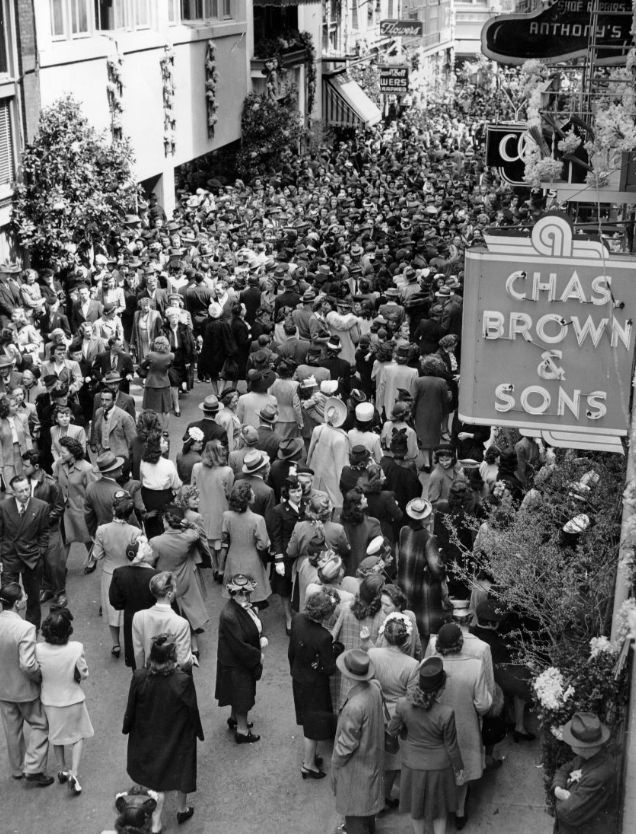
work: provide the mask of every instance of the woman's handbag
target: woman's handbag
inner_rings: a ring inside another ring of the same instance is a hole
[[[399,739],[397,735],[392,735],[386,731],[391,720],[391,718],[384,696],[382,699],[385,723],[384,742],[384,751],[390,754],[396,754],[399,750]]]

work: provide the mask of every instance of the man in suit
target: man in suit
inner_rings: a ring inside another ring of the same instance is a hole
[[[153,272],[146,276],[146,287],[137,294],[138,299],[145,297],[150,298],[150,305],[152,309],[156,309],[163,316],[168,305],[168,294],[166,290],[160,288],[157,275]]]
[[[220,440],[227,447],[228,444],[226,431],[215,421],[220,407],[218,398],[214,395],[209,395],[198,406],[203,412],[203,419],[189,423],[186,428],[183,438],[184,442],[187,438],[189,429],[193,427],[199,428],[204,433],[204,444],[212,440]]]
[[[101,394],[101,407],[97,409],[92,425],[90,445],[91,449],[99,454],[109,451],[115,455],[130,459],[132,444],[137,434],[134,420],[127,412],[115,405],[115,397],[112,390],[106,388]]]
[[[65,504],[61,488],[57,482],[41,468],[41,453],[35,450],[29,450],[22,455],[24,475],[28,478],[32,496],[45,502],[48,506],[49,535],[47,549],[44,557],[42,589],[40,593],[40,603],[54,598],[56,604],[65,607],[67,603],[65,590],[67,549],[62,544],[60,526]]]
[[[284,328],[285,340],[275,345],[279,357],[292,360],[297,365],[303,364],[306,360],[307,354],[311,346],[310,341],[304,340],[299,338],[297,329],[295,324],[291,321],[284,324]]]
[[[80,325],[86,322],[94,323],[100,318],[102,311],[102,304],[90,298],[90,290],[86,283],[78,286],[78,299],[73,303],[70,317],[72,330],[75,334],[79,331]]]
[[[277,455],[278,450],[282,437],[275,430],[275,424],[278,419],[278,410],[275,406],[267,405],[258,412],[259,421],[259,425],[257,429],[258,435],[258,441],[255,447],[268,455],[270,459],[275,459]]]
[[[99,480],[88,485],[86,492],[84,518],[90,534],[93,538],[98,526],[109,523],[113,520],[113,500],[116,493],[122,489],[117,480],[122,476],[124,460],[120,457],[116,457],[112,452],[108,451],[100,455],[96,461],[97,468],[101,476]],[[94,568],[89,566],[88,573]]]
[[[213,297],[212,291],[206,286],[203,272],[193,272],[191,281],[183,292],[185,309],[190,313],[192,320],[194,335],[201,335],[204,327],[208,320],[208,308]],[[188,275],[188,269],[185,274]]]
[[[257,429],[250,425],[246,425],[242,427],[239,443],[241,447],[229,453],[228,464],[233,470],[235,477],[241,474],[245,456],[252,451],[257,449],[258,437]]]
[[[114,405],[124,411],[132,417],[133,421],[136,421],[136,410],[134,398],[121,390],[122,381],[117,371],[108,371],[101,380],[105,390],[108,390],[112,392],[115,398]],[[94,396],[93,409],[93,420],[95,419],[97,412],[101,405],[101,390]]]
[[[237,479],[248,481],[254,493],[255,499],[251,509],[257,514],[267,518],[275,506],[274,491],[266,482],[270,468],[270,458],[258,449],[254,449],[245,455],[241,472]]]
[[[187,620],[174,612],[172,605],[176,596],[176,585],[174,575],[170,572],[164,571],[153,576],[149,584],[150,590],[156,600],[156,604],[150,608],[135,613],[132,622],[132,637],[135,668],[144,668],[150,653],[153,637],[163,633],[171,634],[176,645],[177,663],[186,671],[198,663],[191,650],[190,626]]]
[[[9,264],[2,264],[0,267],[0,327],[7,327],[11,320],[11,314],[15,308],[22,305],[20,286],[15,276],[21,272],[19,265]]]
[[[31,487],[27,478],[22,475],[16,475],[10,480],[11,495],[0,504],[0,557],[3,569],[3,579],[5,583],[22,581],[27,598],[26,619],[39,629],[41,621],[40,594],[44,561],[47,549],[49,536],[49,507],[46,502],[31,496]]]
[[[260,307],[261,296],[260,281],[258,275],[249,275],[248,279],[248,287],[240,293],[239,300],[246,306],[246,311],[245,320],[252,326],[256,318],[257,311]]]
[[[121,379],[119,389],[128,395],[129,391],[129,381],[133,378],[134,372],[134,368],[132,356],[124,351],[124,344],[122,339],[118,337],[112,337],[108,339],[108,349],[98,354],[94,361],[93,367],[96,375],[99,380],[103,380],[104,376],[110,372],[115,372]]]
[[[41,675],[35,654],[36,638],[36,629],[34,625],[22,619],[19,612],[24,606],[24,597],[19,583],[6,581],[0,590],[0,665],[0,712],[5,733],[12,778],[19,780],[26,776],[26,782],[42,787],[50,786],[55,780],[44,773],[48,752],[48,723],[40,699],[40,687]],[[30,732],[27,740],[24,735],[24,723],[29,724]]]

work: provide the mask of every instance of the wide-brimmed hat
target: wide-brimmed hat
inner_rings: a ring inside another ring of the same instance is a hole
[[[277,457],[282,460],[287,460],[292,459],[301,455],[304,449],[304,444],[301,438],[295,437],[297,438],[288,438],[284,439],[280,442],[277,454]]]
[[[251,576],[244,574],[234,574],[226,584],[226,589],[231,592],[245,591],[250,593],[254,591],[257,585],[256,581]]]
[[[435,296],[438,298],[450,298],[452,294],[451,288],[445,285],[435,292]]]
[[[214,413],[218,412],[220,406],[218,398],[214,395],[208,395],[204,400],[204,401],[198,404],[198,408],[205,412]]]
[[[256,449],[249,452],[244,456],[242,468],[242,472],[245,474],[253,474],[266,466],[270,460],[267,454],[257,449]]]
[[[0,358],[0,368],[6,368],[14,366],[14,359],[3,354]],[[56,379],[57,382],[57,376]]]
[[[464,470],[474,470],[480,468],[480,462],[474,459],[470,458],[464,458],[457,461]]]
[[[344,652],[337,658],[336,663],[338,668],[344,676],[350,679],[360,681],[366,681],[371,679],[375,673],[374,663],[367,653],[359,649],[353,649]]]
[[[115,456],[111,451],[106,451],[97,457],[96,464],[98,470],[102,475],[122,467],[125,458]]]
[[[304,291],[302,298],[302,302],[307,303],[313,301],[317,296],[316,291],[311,288]]]
[[[268,424],[275,423],[278,418],[279,414],[278,409],[273,405],[266,405],[259,411],[257,411],[257,415],[259,419],[263,422]]]
[[[573,715],[572,719],[565,724],[562,731],[562,735],[563,741],[570,745],[578,747],[595,747],[603,744],[610,738],[610,731],[608,727],[600,721],[596,714],[589,712],[578,712]]]
[[[406,512],[409,517],[418,520],[426,519],[432,512],[432,504],[425,499],[419,498],[410,500],[406,506]]]
[[[421,664],[419,668],[419,679],[418,684],[420,689],[424,691],[430,691],[438,689],[444,682],[446,678],[446,673],[443,667],[443,662],[440,657],[434,656],[425,659]]]
[[[300,388],[303,389],[315,387],[318,387],[318,384],[316,380],[315,376],[311,375],[302,380],[300,383]]]
[[[339,399],[335,397],[329,397],[326,401],[324,407],[324,422],[329,424],[334,427],[339,427],[343,425],[347,418],[347,409],[344,403]]]
[[[104,384],[109,384],[120,383],[122,380],[121,376],[115,371],[110,371],[104,375],[103,380]]]

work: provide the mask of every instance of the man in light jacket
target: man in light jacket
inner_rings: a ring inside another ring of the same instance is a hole
[[[167,633],[171,635],[176,645],[177,663],[185,672],[198,663],[191,650],[190,627],[188,621],[174,612],[171,607],[176,595],[176,583],[172,572],[164,571],[152,577],[149,584],[150,590],[157,601],[153,607],[135,613],[132,622],[132,637],[135,665],[137,669],[144,668],[150,653],[153,638],[161,634]]]
[[[54,779],[44,773],[48,752],[48,724],[40,699],[40,687],[41,675],[35,656],[36,630],[34,625],[22,619],[18,611],[25,606],[25,601],[20,585],[15,581],[0,587],[0,670],[0,712],[5,734],[12,777],[17,780],[25,778],[28,784],[40,787],[52,785]],[[24,738],[24,722],[30,726],[28,742]]]

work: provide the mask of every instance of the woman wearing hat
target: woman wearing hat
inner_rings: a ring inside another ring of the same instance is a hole
[[[345,570],[342,558],[332,551],[328,550],[322,553],[322,558],[317,567],[317,575],[315,580],[307,585],[305,593],[305,601],[313,594],[317,593],[324,589],[330,592],[337,592],[339,602],[332,615],[331,620],[327,623],[327,627],[332,628],[335,624],[343,607],[350,605],[355,600],[355,594],[359,587],[359,582],[351,578],[345,579]],[[345,582],[351,588],[356,590],[348,590],[344,586]]]
[[[248,714],[255,704],[256,684],[262,675],[264,656],[263,651],[269,641],[262,634],[262,624],[256,610],[251,604],[251,597],[257,586],[255,581],[249,574],[237,573],[229,578],[226,585],[226,594],[229,598],[220,615],[218,635],[217,669],[215,697],[220,707],[231,706],[231,714],[227,721],[228,727],[234,731],[237,744],[249,744],[259,742],[260,736],[251,732],[253,724],[248,722]]]
[[[113,521],[98,526],[95,535],[92,559],[97,562],[102,560],[101,591],[101,601],[102,615],[109,628],[112,644],[111,654],[118,659],[121,653],[120,640],[120,629],[123,623],[123,613],[110,605],[109,590],[114,570],[128,564],[126,550],[141,534],[140,529],[127,522],[134,508],[133,502],[129,493],[123,490],[115,492],[113,503]]]
[[[172,410],[172,401],[170,389],[169,369],[172,365],[175,356],[170,350],[170,344],[164,336],[158,336],[152,344],[152,349],[140,363],[140,375],[145,377],[143,401],[142,405],[143,409],[152,410],[160,414],[164,428],[167,426],[168,416]]]
[[[434,834],[445,834],[448,814],[457,811],[457,785],[462,785],[464,780],[462,755],[458,746],[454,710],[440,703],[446,684],[447,677],[442,660],[436,657],[425,660],[420,667],[416,686],[397,701],[388,732],[401,737],[402,772],[400,784],[400,812],[409,812],[415,834],[423,834],[432,825]]]
[[[615,761],[608,750],[607,743],[610,737],[609,728],[601,722],[596,714],[589,712],[576,712],[563,728],[563,741],[570,746],[575,756],[556,771],[552,783],[552,788],[556,801],[554,834],[605,834],[616,829],[616,816],[615,799],[617,778]]]
[[[396,402],[392,409],[390,419],[385,422],[382,428],[380,438],[383,451],[386,456],[393,456],[391,449],[391,441],[397,432],[403,431],[406,437],[407,449],[406,454],[403,459],[415,461],[418,455],[417,434],[410,424],[410,416],[411,408],[408,402]]]
[[[176,466],[177,472],[182,482],[187,484],[191,482],[192,471],[195,464],[201,461],[201,452],[203,448],[205,436],[202,430],[196,426],[192,426],[186,430],[186,438],[183,444],[182,451],[177,455],[176,462]]]
[[[318,742],[331,740],[335,727],[329,684],[329,679],[336,669],[336,658],[332,637],[327,626],[339,602],[339,594],[324,587],[307,598],[304,611],[293,616],[288,654],[297,724],[303,727],[304,742],[301,775],[303,779],[322,779],[327,774],[321,769],[322,759],[318,754]]]
[[[435,508],[437,502],[448,499],[452,485],[459,479],[467,482],[463,469],[457,460],[455,452],[451,446],[445,444],[439,446],[435,449],[434,458],[435,466],[430,476],[428,487],[428,498]]]
[[[222,546],[222,528],[223,514],[230,508],[228,503],[234,482],[234,474],[232,468],[227,465],[227,452],[220,440],[213,440],[206,444],[201,461],[193,466],[191,482],[199,491],[200,499],[199,506],[203,521],[212,560],[213,576],[218,583],[222,580],[219,568],[219,556]]]
[[[457,729],[457,741],[464,764],[464,774],[466,783],[481,778],[485,765],[485,752],[481,733],[480,718],[487,713],[492,703],[492,695],[488,687],[483,661],[463,652],[463,636],[460,627],[454,623],[447,623],[439,629],[436,641],[436,653],[443,659],[444,667],[448,675],[445,689],[439,702],[454,709]],[[469,785],[465,784],[458,790],[456,817],[456,829],[462,829],[467,822],[466,803]]]
[[[346,434],[341,427],[346,419],[347,413],[345,404],[339,399],[335,397],[331,397],[326,400],[324,408],[324,423],[313,430],[307,457],[307,464],[314,472],[314,488],[326,492],[333,505],[337,509],[341,508],[343,503],[343,497],[339,487],[340,476],[343,468],[348,462],[350,443]]]
[[[157,807],[152,819],[156,831],[161,832],[161,812],[164,802],[164,792],[176,791],[176,822],[181,825],[193,816],[195,808],[187,805],[187,794],[196,791],[197,739],[204,739],[193,676],[179,669],[176,660],[176,646],[168,634],[154,636],[147,667],[135,671],[131,681],[122,732],[128,736],[127,755],[127,773],[133,781],[158,792]]]
[[[254,500],[254,493],[249,483],[243,480],[234,483],[228,502],[228,509],[222,515],[222,545],[219,557],[219,570],[224,573],[226,578],[238,573],[247,574],[252,577],[255,583],[254,594],[254,602],[264,602],[271,595],[271,588],[265,565],[265,559],[270,543],[264,518],[250,510]],[[225,599],[230,595],[226,587],[222,592]]]
[[[365,446],[376,463],[379,463],[382,457],[382,450],[379,436],[373,429],[373,424],[375,416],[375,410],[373,404],[369,402],[362,402],[355,406],[354,415],[354,426],[348,432],[349,441],[352,448],[359,445]]]
[[[280,596],[285,619],[286,633],[290,633],[292,619],[291,602],[293,583],[292,576],[293,560],[287,554],[287,549],[294,529],[298,521],[304,518],[304,506],[302,486],[296,476],[290,476],[281,489],[281,502],[275,506],[267,518],[267,528],[272,542],[271,549],[274,556],[271,573],[272,592]]]

